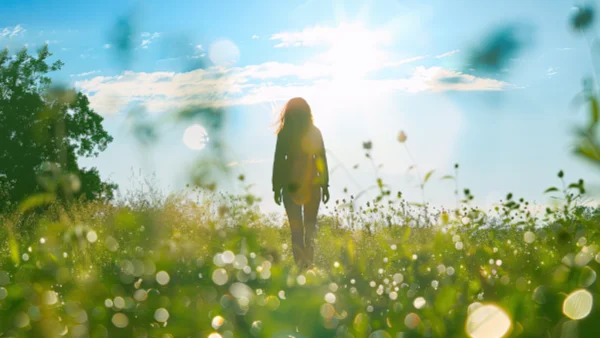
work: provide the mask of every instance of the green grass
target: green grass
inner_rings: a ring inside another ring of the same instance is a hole
[[[163,197],[154,189],[134,192],[116,203],[74,202],[65,207],[56,201],[72,195],[57,196],[50,191],[29,197],[12,213],[0,214],[0,337],[197,337],[220,338],[243,337],[545,337],[600,337],[599,285],[596,281],[600,266],[600,212],[581,206],[585,192],[583,181],[567,184],[561,171],[562,188],[549,187],[547,193],[560,195],[558,203],[542,212],[509,194],[497,209],[485,212],[470,205],[474,197],[467,188],[459,195],[457,165],[453,176],[443,176],[455,183],[458,210],[446,210],[410,203],[393,194],[380,178],[367,190],[378,192],[378,197],[360,207],[352,196],[334,204],[329,215],[320,217],[314,269],[300,272],[293,264],[289,230],[283,219],[259,212],[253,195],[228,196],[202,191],[196,202],[176,196]],[[213,175],[227,168],[219,133],[225,114],[221,109],[188,107],[159,121],[200,121],[215,128],[207,158],[198,159],[190,178],[199,186],[214,187]],[[468,67],[495,73],[524,45],[514,33],[517,26],[508,25],[488,37],[487,47],[474,52]],[[578,100],[587,104],[588,122],[576,129],[575,153],[595,164],[600,164],[598,87],[586,82]],[[143,147],[158,141],[155,126],[132,110],[133,134]],[[594,9],[584,6],[570,14],[571,29],[593,35]],[[49,65],[42,63],[49,51],[44,47],[37,62],[28,62],[25,49],[21,55],[25,76],[46,73]],[[66,170],[62,181],[49,177],[42,179],[45,187],[72,189],[74,181]],[[377,175],[378,167],[371,156],[372,142],[363,142],[365,154]],[[434,171],[418,174],[424,201],[425,186]],[[0,200],[9,198],[7,180],[0,180]],[[407,135],[402,131],[397,137],[416,168],[406,144]],[[127,16],[118,25],[130,29]],[[119,58],[127,61],[127,45]]]
[[[566,191],[566,198],[550,210],[537,214],[528,212],[528,203],[508,199],[495,211],[486,213],[467,205],[455,212],[412,206],[387,192],[381,183],[381,195],[362,209],[338,203],[330,216],[321,216],[314,270],[298,271],[293,264],[289,231],[283,219],[259,213],[254,199],[205,193],[195,202],[177,197],[148,199],[136,194],[116,204],[79,202],[66,209],[53,203],[42,211],[25,211],[0,216],[0,273],[0,337],[65,337],[289,337],[465,337],[478,327],[489,337],[499,337],[508,329],[507,335],[523,337],[594,337],[600,334],[600,311],[595,303],[588,314],[584,302],[598,300],[596,276],[600,267],[599,218],[595,210],[576,205],[583,190],[574,186]],[[590,291],[568,299],[568,295],[580,289]]]

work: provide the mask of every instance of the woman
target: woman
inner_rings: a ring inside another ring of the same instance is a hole
[[[310,107],[303,98],[293,98],[288,102],[280,115],[273,169],[273,188],[275,201],[279,206],[283,200],[291,228],[292,242],[292,250],[296,264],[302,268],[307,268],[312,264],[314,255],[314,239],[318,208],[322,195],[323,202],[327,203],[330,197],[328,187],[328,170],[324,144],[320,130],[314,124]]]

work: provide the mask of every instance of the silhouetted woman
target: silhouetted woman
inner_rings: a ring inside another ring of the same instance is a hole
[[[314,255],[314,240],[318,209],[322,197],[324,203],[328,202],[329,198],[327,161],[321,132],[314,124],[310,107],[303,98],[293,98],[288,102],[280,115],[273,169],[273,188],[275,202],[280,206],[282,199],[284,204],[291,228],[292,244],[292,250],[295,262],[302,268],[308,267],[312,264]]]

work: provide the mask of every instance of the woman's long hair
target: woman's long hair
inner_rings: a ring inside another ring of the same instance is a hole
[[[299,146],[301,142],[302,137],[305,133],[313,124],[313,118],[310,106],[308,104],[303,98],[297,97],[289,100],[282,111],[278,120],[278,127],[276,132],[279,137],[283,137],[287,146]]]

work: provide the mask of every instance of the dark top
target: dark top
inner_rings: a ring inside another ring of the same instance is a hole
[[[272,182],[274,191],[283,189],[298,200],[304,200],[303,196],[308,194],[307,192],[312,186],[317,185],[323,187],[328,187],[329,182],[327,162],[322,134],[317,127],[311,125],[300,139],[300,141],[290,142],[290,136],[283,131],[278,134],[274,160]]]

